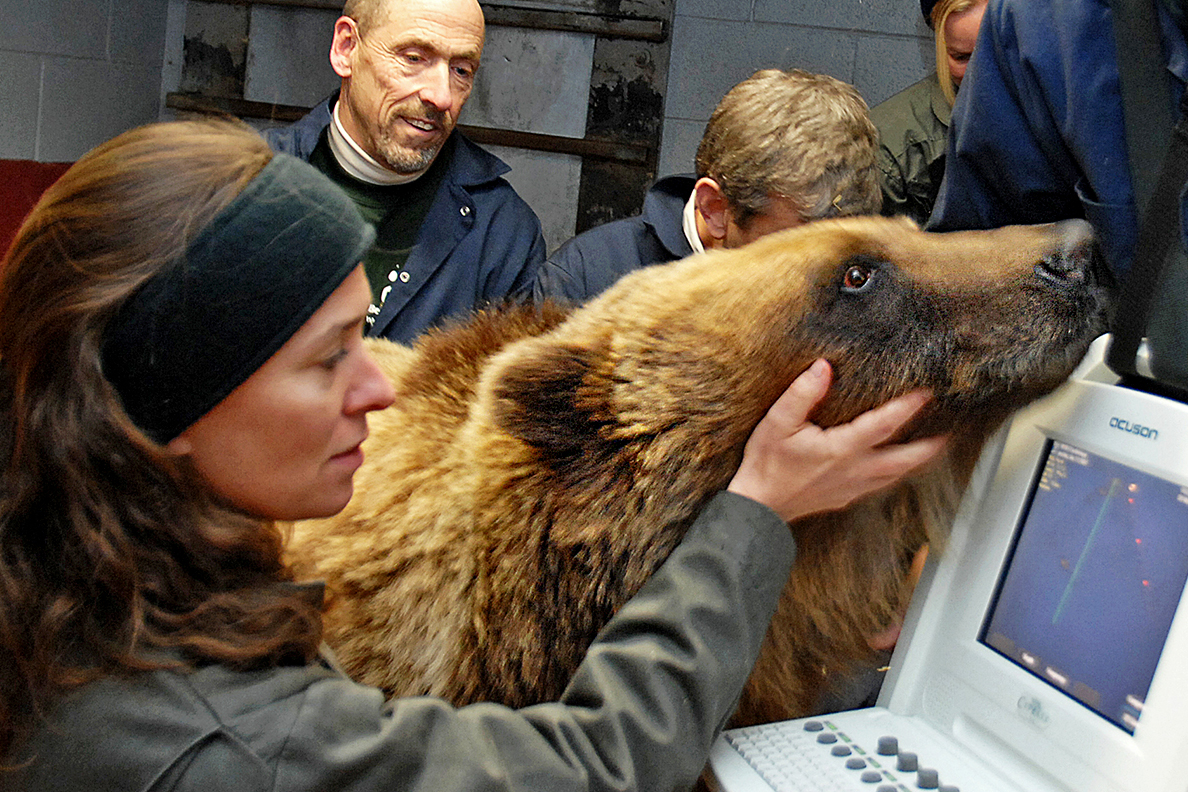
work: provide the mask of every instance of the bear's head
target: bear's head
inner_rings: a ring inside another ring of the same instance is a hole
[[[328,580],[327,636],[354,674],[395,694],[432,692],[460,703],[482,699],[521,705],[557,697],[596,633],[666,558],[702,505],[732,477],[750,431],[798,373],[822,356],[834,366],[834,385],[813,419],[825,425],[843,422],[895,395],[924,387],[936,397],[912,431],[952,435],[947,452],[930,469],[843,510],[796,521],[798,559],[739,716],[744,723],[809,713],[826,680],[869,658],[868,638],[894,626],[911,592],[908,565],[923,543],[939,550],[980,444],[1008,413],[1060,384],[1104,326],[1110,291],[1084,222],[951,234],[925,234],[907,221],[869,217],[820,222],[763,238],[744,248],[711,253],[637,271],[571,314],[544,307],[486,312],[424,337],[412,348],[372,345],[398,387],[395,405],[376,414],[354,497],[342,515],[296,528],[290,556]]]
[[[1088,224],[1078,221],[975,232],[925,233],[908,220],[865,217],[823,221],[767,236],[741,249],[712,252],[630,274],[551,332],[511,345],[489,369],[486,384],[498,425],[555,463],[563,485],[578,485],[613,455],[637,477],[653,463],[667,470],[710,462],[705,456],[729,447],[736,453],[752,427],[796,375],[821,356],[834,368],[834,387],[813,418],[823,426],[844,422],[896,395],[923,387],[935,397],[911,430],[913,434],[952,433],[976,446],[1009,413],[1057,386],[1071,372],[1092,339],[1104,331],[1113,283],[1100,263]],[[738,462],[731,452],[724,467]]]

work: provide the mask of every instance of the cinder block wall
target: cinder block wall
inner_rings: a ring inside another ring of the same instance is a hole
[[[187,1],[175,0],[0,0],[0,158],[69,161],[124,129],[172,115],[164,109],[163,95],[178,88]],[[732,85],[763,67],[800,68],[830,74],[855,84],[872,105],[919,78],[932,67],[931,37],[913,0],[717,0],[676,0],[658,174],[690,171],[696,147],[713,106]],[[325,32],[287,37],[284,46],[307,41],[324,61]],[[326,89],[320,82],[307,99],[311,101]],[[277,101],[262,85],[262,101]],[[536,202],[554,202],[556,196],[536,196]],[[538,206],[538,214],[549,215],[548,207]],[[564,185],[573,180],[552,180],[547,183]],[[512,163],[529,173],[523,163]]]
[[[728,89],[760,68],[799,68],[830,75],[854,84],[872,106],[912,83],[934,68],[935,59],[931,35],[914,0],[676,0],[659,168],[660,175],[691,171],[697,146],[713,107]]]
[[[171,10],[180,0],[0,0],[0,158],[46,161],[73,161],[97,144],[133,126],[156,120],[161,114],[163,78],[169,68],[166,55],[167,26]]]

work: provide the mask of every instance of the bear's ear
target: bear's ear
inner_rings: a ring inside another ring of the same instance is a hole
[[[598,375],[599,362],[604,356],[594,349],[534,341],[516,359],[508,361],[499,373],[492,389],[495,422],[502,430],[534,447],[544,456],[557,460],[582,456],[599,443],[599,428],[608,416],[606,381]]]

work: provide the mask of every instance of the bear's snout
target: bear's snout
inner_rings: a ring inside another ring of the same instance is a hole
[[[1103,288],[1112,291],[1114,283],[1105,262],[1091,226],[1085,220],[1074,219],[1059,222],[1054,226],[1057,239],[1056,249],[1042,259],[1035,267],[1036,275],[1055,288],[1071,290]]]

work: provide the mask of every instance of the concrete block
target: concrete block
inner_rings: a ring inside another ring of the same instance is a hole
[[[566,155],[497,146],[483,146],[488,150],[506,162],[512,169],[505,177],[518,193],[533,209],[540,219],[548,253],[552,253],[558,247],[573,236],[576,225],[578,195],[581,173],[581,158]]]
[[[750,21],[752,12],[753,0],[735,0],[735,2],[722,2],[722,0],[679,0],[676,11],[676,15],[731,21]]]
[[[40,90],[41,57],[33,54],[0,51],[0,73],[5,76],[0,82],[0,107],[5,109],[0,115],[0,159],[37,159],[36,137]]]
[[[253,7],[250,23],[251,36],[248,48],[244,94],[246,99],[263,102],[304,106],[314,106],[339,86],[340,80],[329,63],[329,53],[335,20],[340,16],[336,11],[258,5]]]
[[[705,121],[692,121],[676,119],[667,119],[664,124],[657,171],[659,176],[664,176],[682,173],[691,173],[695,171],[694,158],[705,129]]]
[[[35,2],[8,0],[0,10],[0,50],[59,55],[83,58],[107,58],[109,39],[109,2],[80,2],[76,0],[39,0]]]
[[[668,118],[705,121],[723,95],[736,84],[762,68],[800,68],[851,81],[856,50],[855,38],[852,34],[786,25],[719,22],[678,17],[674,26],[666,114]],[[706,53],[713,53],[713,69],[705,69]]]
[[[47,57],[45,64],[44,85],[39,134],[38,159],[45,161],[73,161],[98,144],[130,128],[157,120],[159,107],[160,64],[144,65],[109,63]]]
[[[853,82],[871,107],[916,82],[935,68],[935,49],[931,38],[911,38],[863,37],[858,40],[858,51]]]
[[[530,132],[581,138],[585,133],[595,38],[587,34],[488,26],[482,62],[473,90],[461,116],[461,123]]]
[[[114,0],[112,8],[110,53],[112,61],[161,65],[164,55],[168,10],[169,4],[160,0]]]
[[[917,34],[924,25],[918,4],[909,0],[835,0],[826,4],[816,0],[755,0],[754,20],[758,22],[792,24],[855,31],[910,35]]]

